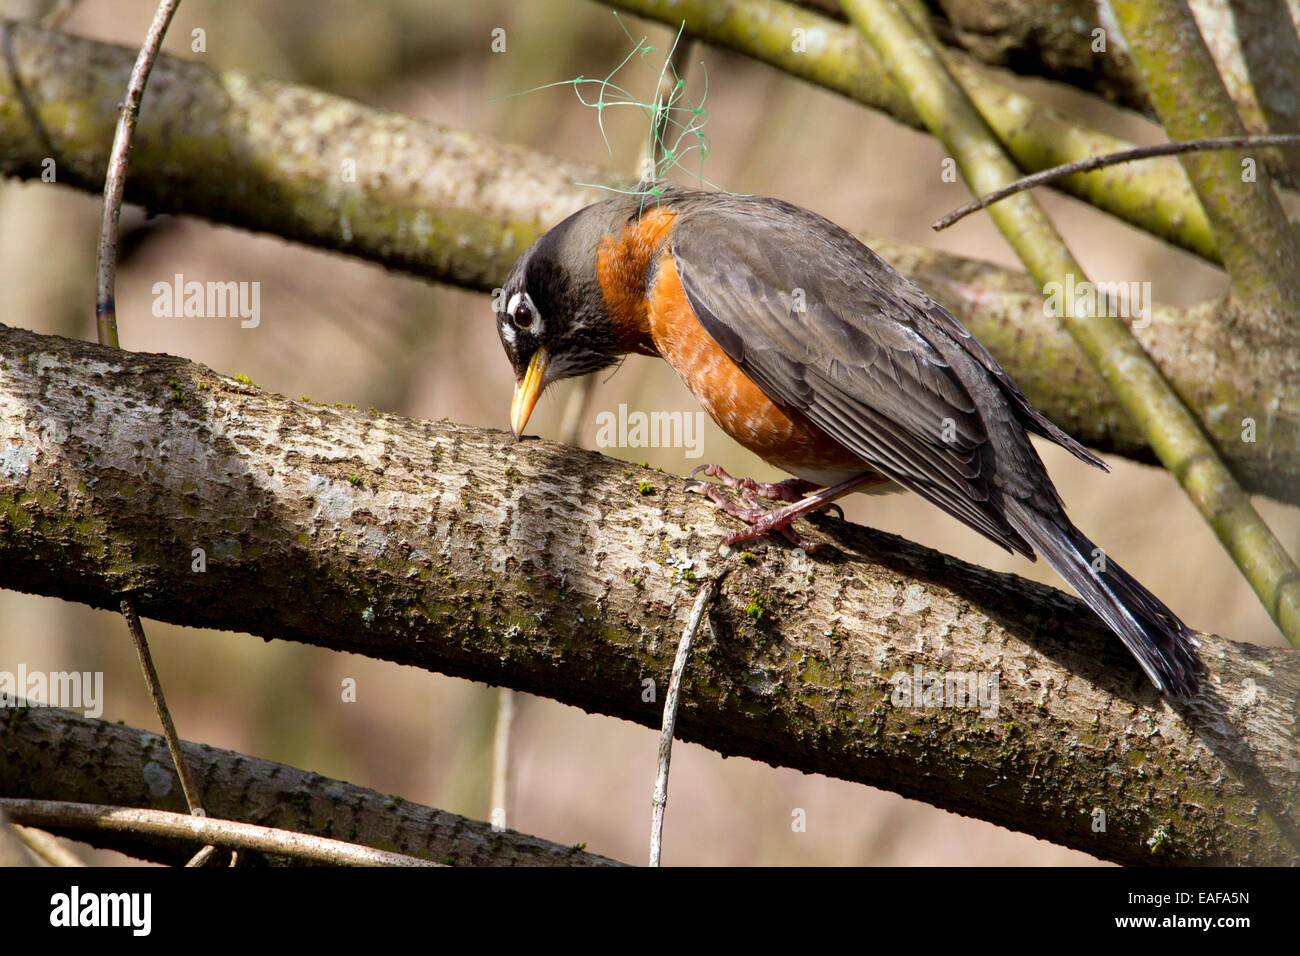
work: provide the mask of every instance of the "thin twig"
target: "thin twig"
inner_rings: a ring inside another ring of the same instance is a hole
[[[121,612],[126,620],[139,658],[145,682],[163,727],[164,736],[178,773],[185,798],[191,813],[202,813],[198,792],[188,772],[181,748],[181,744],[163,694],[147,641],[143,632],[137,612],[129,599],[123,598],[121,602]]]
[[[493,766],[490,821],[494,829],[503,830],[508,827],[511,816],[510,795],[510,774],[512,733],[515,713],[515,693],[511,688],[501,687],[498,691],[498,703],[493,750]]]
[[[129,833],[134,836],[142,834],[257,852],[331,865],[392,866],[434,866],[439,864],[418,858],[294,831],[273,829],[235,821],[193,816],[159,810],[58,801],[0,798],[0,806],[15,822],[45,828]]]
[[[663,720],[658,753],[658,768],[652,802],[652,820],[649,865],[654,868],[660,866],[663,820],[666,806],[668,776],[681,681],[693,639],[708,604],[714,595],[721,575],[705,582],[699,591],[689,619],[678,646],[664,705]]]
[[[513,751],[512,740],[516,711],[523,706],[523,698],[510,688],[500,687],[497,694],[497,709],[494,735],[490,819],[494,828],[505,829],[513,815],[510,786],[510,774]],[[580,447],[582,426],[597,382],[597,375],[593,373],[581,377],[570,391],[562,418],[560,429],[560,440],[569,446]]]
[[[96,302],[97,333],[100,344],[119,347],[115,306],[115,287],[116,255],[121,207],[123,200],[130,147],[146,83],[166,31],[180,0],[161,0],[131,74],[125,99],[122,105],[107,168],[104,193],[104,203],[98,251]]]
[[[40,829],[11,824],[12,830],[32,852],[51,865],[59,867],[83,867],[87,865],[77,855],[62,845],[54,835]]]
[[[523,698],[510,688],[500,687],[497,694],[496,724],[494,734],[490,818],[494,828],[505,829],[513,815],[510,786],[510,775],[513,751],[512,740],[516,710],[522,706]],[[579,378],[567,397],[559,431],[561,441],[570,446],[581,447],[581,431],[598,380],[596,373],[590,373]]]
[[[1136,148],[1083,159],[1053,167],[1024,177],[953,210],[932,224],[933,230],[942,231],[967,216],[1019,192],[1053,182],[1069,175],[1089,172],[1100,168],[1138,160],[1193,152],[1239,148],[1253,146],[1300,145],[1300,134],[1272,134],[1212,138],[1166,143]]]
[[[200,868],[208,865],[218,851],[216,846],[211,845],[206,845],[199,850],[185,865],[186,868]]]
[[[98,341],[103,345],[120,348],[115,307],[115,284],[119,225],[132,139],[146,84],[167,28],[181,0],[161,0],[130,76],[126,97],[122,103],[106,173],[102,220],[97,256],[96,317]],[[179,738],[166,703],[144,632],[132,600],[124,596],[119,604],[133,640],[148,689],[159,717],[191,814],[203,814],[198,795],[185,764]]]

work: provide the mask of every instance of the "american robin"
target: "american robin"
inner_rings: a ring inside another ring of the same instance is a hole
[[[511,411],[512,430],[520,436],[542,391],[553,381],[610,367],[628,353],[658,355],[670,364],[707,412],[732,439],[796,478],[773,486],[731,477],[714,465],[705,472],[739,490],[746,506],[733,505],[714,484],[694,486],[750,524],[726,544],[774,530],[789,533],[792,520],[853,491],[911,490],[1001,545],[1032,559],[1040,553],[1122,640],[1158,689],[1190,697],[1204,672],[1195,632],[1073,525],[1028,435],[1037,433],[1105,471],[1105,463],[1038,412],[987,350],[953,316],[851,234],[813,212],[776,199],[666,188],[659,194],[630,194],[589,205],[547,232],[515,264],[498,298],[497,326],[517,380]],[[789,503],[771,510],[758,503],[757,495]]]

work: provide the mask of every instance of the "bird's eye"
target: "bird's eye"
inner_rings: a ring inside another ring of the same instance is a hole
[[[516,292],[510,299],[507,307],[507,311],[514,326],[520,330],[526,331],[533,330],[538,326],[537,315],[534,304],[527,292]]]

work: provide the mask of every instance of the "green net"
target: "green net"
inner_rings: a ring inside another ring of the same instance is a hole
[[[518,96],[559,87],[571,87],[581,104],[595,111],[602,138],[612,165],[616,158],[605,128],[605,111],[616,108],[634,108],[644,113],[648,129],[637,185],[630,188],[613,187],[606,184],[580,183],[574,184],[652,198],[661,195],[673,170],[681,169],[704,186],[718,188],[704,177],[704,163],[709,154],[709,142],[705,132],[708,116],[705,106],[708,93],[708,77],[703,62],[699,64],[703,78],[703,90],[694,106],[687,102],[688,93],[685,79],[679,75],[675,60],[683,34],[680,27],[672,45],[666,52],[651,44],[646,36],[636,39],[615,12],[620,27],[633,46],[624,58],[602,79],[579,77],[542,85],[513,95]],[[635,60],[650,66],[658,75],[652,98],[638,98],[617,79]],[[693,157],[698,163],[698,168],[687,172],[684,163]]]

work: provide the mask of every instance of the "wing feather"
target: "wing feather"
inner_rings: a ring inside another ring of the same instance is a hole
[[[996,464],[988,419],[989,408],[1012,410],[1024,397],[987,352],[955,320],[855,238],[816,214],[773,200],[733,201],[726,204],[695,201],[680,207],[671,250],[686,296],[703,328],[764,393],[784,407],[796,408],[841,444],[899,484],[925,498],[1003,546],[1033,557],[1032,548],[1006,519],[1000,486],[995,488]],[[1032,456],[1024,427],[1039,431],[1037,420],[992,422],[997,428],[1014,427]],[[976,398],[979,388],[1004,392],[998,405]]]

